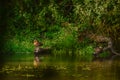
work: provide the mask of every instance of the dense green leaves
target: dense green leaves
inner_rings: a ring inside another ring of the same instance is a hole
[[[56,50],[61,50],[59,49],[66,51],[74,49],[77,52],[81,47],[82,43],[79,43],[77,39],[81,32],[88,31],[98,34],[111,37],[119,42],[119,37],[120,39],[119,33],[120,27],[120,1],[118,0],[17,0],[13,1],[11,0],[7,5],[5,8],[8,10],[7,15],[7,25],[4,39],[6,42],[4,46],[3,52],[12,51],[12,52],[25,51],[32,51],[34,47],[31,47],[33,39],[37,39],[41,41],[46,45],[44,46],[49,46],[55,49]],[[89,44],[89,40],[82,48],[84,52],[88,48],[85,47]],[[91,47],[91,51],[87,50],[89,51],[84,53],[88,53],[90,52],[91,54],[92,49]],[[87,41],[82,41],[85,42]]]

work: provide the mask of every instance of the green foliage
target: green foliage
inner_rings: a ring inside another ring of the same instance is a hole
[[[62,53],[66,55],[66,53],[69,55],[74,55],[79,54],[86,57],[83,58],[91,60],[92,46],[87,45],[89,44],[89,43],[88,39],[86,39],[81,43],[78,42],[79,31],[80,32],[89,31],[100,34],[109,36],[118,41],[120,37],[119,35],[120,25],[119,21],[120,21],[119,15],[120,7],[120,1],[118,0],[101,0],[103,1],[97,0],[47,0],[21,0],[17,0],[15,1],[10,1],[10,3],[7,3],[6,9],[8,10],[7,17],[6,26],[7,24],[6,31],[4,37],[4,41],[5,43],[3,47],[3,52],[32,52],[33,50],[33,39],[37,39],[43,42],[45,47],[47,46],[53,48],[53,49],[56,55],[58,53],[62,54]],[[64,23],[64,25],[61,24]]]
[[[63,30],[61,29],[62,30],[58,33],[55,41],[56,43],[54,46],[57,48],[62,49],[67,48],[65,49],[69,48],[67,49],[72,48],[73,48],[75,43],[75,36],[74,38],[72,34],[68,32],[68,33],[64,31],[64,28]]]
[[[33,52],[33,45],[32,47],[33,44],[32,43],[27,41],[28,40],[22,41],[18,40],[14,38],[15,39],[13,39],[6,41],[6,43],[4,45],[4,50],[2,51],[6,51],[4,53],[6,52],[11,53],[21,53],[26,52],[24,53],[29,52]]]
[[[109,57],[110,53],[109,55],[109,52],[104,52],[98,56],[102,57],[100,58],[104,58]]]
[[[83,61],[87,60],[85,61],[91,61],[93,57],[93,53],[94,51],[92,46],[89,46],[82,48],[79,50],[77,56],[78,54],[78,59],[81,60],[85,60]]]

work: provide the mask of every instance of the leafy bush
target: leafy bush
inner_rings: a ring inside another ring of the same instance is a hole
[[[44,0],[38,1],[40,0],[31,0],[33,1],[27,0],[18,0],[14,1],[11,1],[1,8],[4,12],[8,11],[5,15],[6,20],[4,20],[7,27],[5,28],[4,37],[0,40],[5,40],[5,43],[2,50],[4,52],[32,52],[33,48],[32,43],[33,39],[37,39],[43,42],[44,44],[43,48],[44,47],[48,46],[54,49],[55,54],[67,54],[72,55],[76,54],[76,55],[80,54],[81,56],[85,56],[86,60],[90,55],[90,60],[92,51],[93,48],[88,45],[89,43],[88,39],[85,39],[81,44],[77,39],[78,37],[82,31],[91,31],[95,33],[100,34],[111,37],[115,40],[116,44],[119,42],[120,35],[119,37],[120,24],[119,22],[120,20],[119,16],[120,16],[119,12],[120,6],[120,2],[117,0],[104,0],[100,1],[92,0],[51,0],[48,1]],[[62,23],[67,23],[63,26]],[[119,48],[119,46],[116,47]]]

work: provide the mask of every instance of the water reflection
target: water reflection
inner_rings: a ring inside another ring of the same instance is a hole
[[[100,61],[88,62],[56,62],[52,62],[46,61],[42,62],[40,66],[36,68],[35,69],[32,62],[9,62],[7,63],[1,68],[0,73],[0,80],[103,80],[120,80],[120,68],[119,57],[118,57],[111,60]]]

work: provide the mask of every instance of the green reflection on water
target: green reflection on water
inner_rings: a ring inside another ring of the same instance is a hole
[[[41,62],[40,66],[36,68],[34,68],[33,63],[32,61],[7,61],[3,66],[0,71],[0,79],[3,80],[120,80],[120,76],[119,78],[120,72],[120,64],[118,59],[112,61],[110,60],[106,60],[101,62],[101,61],[86,62],[80,61],[67,61],[51,59],[50,55],[48,59],[44,58]]]

